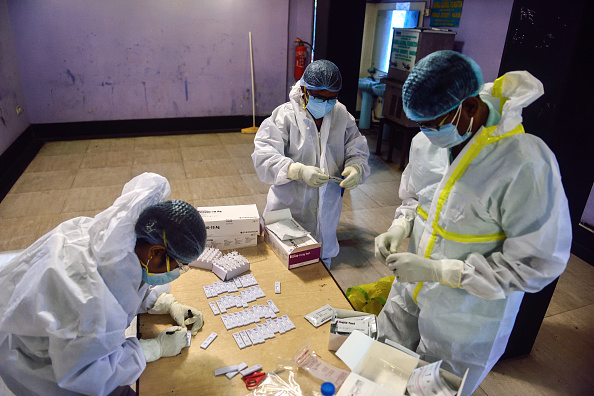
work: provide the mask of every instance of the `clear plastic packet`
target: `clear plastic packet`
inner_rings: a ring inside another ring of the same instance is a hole
[[[276,369],[268,374],[267,378],[251,393],[248,395],[257,396],[321,396],[320,389],[323,382],[313,377],[305,370],[295,365],[292,358],[284,357],[278,357]]]
[[[339,388],[351,372],[333,366],[321,359],[310,347],[308,342],[306,341],[297,351],[294,357],[294,361],[296,365],[306,370],[310,374],[324,382],[332,382],[337,390]]]

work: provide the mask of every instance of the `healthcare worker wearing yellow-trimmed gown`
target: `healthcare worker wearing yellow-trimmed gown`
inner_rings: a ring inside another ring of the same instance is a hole
[[[202,314],[197,309],[181,304],[170,294],[170,282],[179,277],[183,268],[202,253],[206,240],[206,229],[199,213],[186,202],[175,200],[160,202],[170,194],[169,182],[158,174],[144,173],[129,181],[113,205],[93,218],[78,217],[62,223],[0,268],[0,375],[9,389],[17,395],[87,395],[130,394],[130,387],[144,370],[146,363],[164,356],[176,356],[186,344],[187,326],[191,326],[193,336],[203,324]],[[125,331],[136,314],[143,312],[171,315],[177,326],[169,327],[153,339],[125,338]]]
[[[483,84],[480,68],[472,59],[453,51],[438,51],[420,60],[412,70],[403,87],[403,106],[408,118],[419,123],[422,132],[413,137],[408,165],[403,173],[399,192],[402,202],[388,231],[376,238],[375,255],[392,269],[396,277],[385,306],[377,318],[380,340],[390,339],[418,352],[425,361],[443,360],[443,368],[461,376],[469,369],[463,395],[469,395],[476,389],[505,350],[524,292],[538,292],[563,272],[570,254],[571,230],[568,206],[555,156],[540,138],[523,132],[521,111],[544,93],[542,83],[526,71],[508,72],[493,83]],[[405,237],[410,237],[409,253],[396,253]]]
[[[342,207],[341,188],[353,189],[366,180],[370,172],[368,163],[369,151],[366,138],[359,132],[354,118],[337,99],[342,83],[340,71],[335,64],[327,60],[316,60],[308,65],[302,78],[292,88],[289,95],[290,101],[276,108],[270,117],[261,124],[254,141],[255,147],[252,157],[256,172],[262,181],[272,185],[269,190],[265,212],[290,208],[293,218],[322,245],[321,258],[325,265],[330,269],[331,259],[339,253],[339,247],[336,232]],[[340,184],[329,180],[330,176],[344,178]]]

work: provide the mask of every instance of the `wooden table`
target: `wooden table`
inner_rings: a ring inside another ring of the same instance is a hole
[[[193,268],[172,283],[172,293],[180,303],[198,308],[204,314],[204,326],[192,340],[191,347],[182,349],[182,354],[148,363],[139,381],[139,395],[183,394],[204,395],[244,395],[249,393],[239,374],[230,380],[224,375],[214,376],[215,369],[245,362],[249,366],[261,363],[265,372],[276,370],[278,358],[291,359],[305,340],[309,341],[311,348],[326,362],[337,367],[348,370],[347,366],[332,352],[328,351],[329,322],[315,329],[303,316],[326,304],[336,308],[353,309],[325,267],[321,262],[289,271],[282,263],[263,240],[259,239],[258,246],[237,250],[250,261],[251,272],[267,296],[249,304],[265,305],[270,298],[281,311],[276,316],[288,315],[297,328],[284,334],[275,334],[276,338],[267,340],[264,344],[254,345],[240,350],[232,336],[235,332],[254,327],[254,325],[226,330],[219,316],[214,315],[208,304],[217,298],[207,299],[203,288],[220,280],[216,275],[207,270]],[[139,316],[139,328],[142,338],[151,338],[174,323],[169,315],[144,315]],[[199,348],[201,344],[213,331],[219,335],[206,350]],[[281,294],[274,294],[275,281],[281,281]],[[227,312],[235,312],[240,310],[233,308]]]

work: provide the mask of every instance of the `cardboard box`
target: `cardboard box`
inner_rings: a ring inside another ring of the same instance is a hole
[[[284,240],[279,239],[274,233],[270,232],[265,227],[264,236],[265,240],[283,263],[289,270],[318,262],[320,258],[321,249],[321,245],[310,235],[300,238]],[[289,208],[276,211],[272,211],[264,213],[265,224],[271,224],[277,221],[288,219],[292,219],[298,227],[303,228],[293,219]]]
[[[259,213],[255,204],[249,205],[218,206],[208,207],[197,207],[205,223],[207,234],[207,246],[225,250],[257,245],[257,236],[259,233]]]
[[[336,327],[337,319],[341,319],[357,317],[370,317],[373,323],[372,324],[371,334],[366,334],[373,339],[377,339],[377,318],[375,315],[363,312],[333,308],[329,337],[328,351],[337,351],[348,337],[348,335],[337,334]]]
[[[213,237],[209,237],[207,233],[206,246],[216,248],[220,250],[228,250],[235,249],[257,245],[257,237],[258,233],[253,234],[249,234],[245,234],[239,235]]]
[[[408,353],[404,352],[405,348],[397,349],[377,341],[355,330],[344,342],[335,354],[352,370],[338,392],[336,396],[344,396],[352,394],[353,389],[358,388],[363,394],[384,395],[404,395],[409,378],[415,368],[427,365],[427,363]],[[467,372],[462,379],[440,368],[440,373],[449,385],[461,392],[463,388]]]

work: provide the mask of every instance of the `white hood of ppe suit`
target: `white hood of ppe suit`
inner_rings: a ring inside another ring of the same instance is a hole
[[[287,177],[288,167],[295,162],[318,167],[331,176],[341,177],[342,170],[349,165],[358,164],[362,168],[361,182],[365,181],[371,171],[368,165],[369,151],[366,138],[359,132],[353,117],[339,101],[328,114],[324,116],[319,135],[314,119],[303,106],[300,83],[296,83],[292,88],[289,96],[290,101],[277,107],[269,118],[262,123],[254,140],[255,148],[252,158],[257,174],[262,181],[272,185],[269,191],[265,211],[290,208],[294,218],[322,244],[322,258],[331,258],[338,254],[338,245],[336,231],[342,206],[341,189],[336,182],[328,182],[320,188],[309,187],[303,180],[293,181]]]
[[[146,173],[136,177],[126,184],[121,195],[111,207],[92,218],[80,217],[64,222],[45,235],[0,269],[0,359],[11,366],[9,375],[2,366],[2,377],[9,376],[5,381],[8,385],[15,381],[23,383],[29,390],[43,394],[75,392],[97,394],[108,392],[125,383],[130,384],[140,375],[145,365],[143,351],[135,338],[125,339],[123,333],[137,312],[151,307],[158,295],[169,289],[168,285],[154,290],[141,282],[141,267],[134,250],[136,239],[134,227],[141,211],[167,197],[170,192],[169,182],[161,176]],[[57,388],[56,382],[64,389]]]

